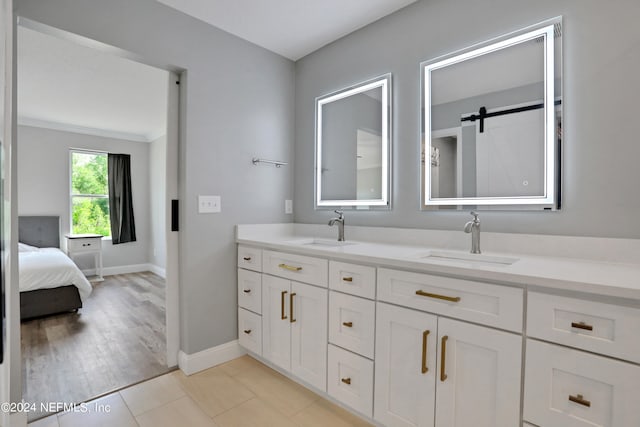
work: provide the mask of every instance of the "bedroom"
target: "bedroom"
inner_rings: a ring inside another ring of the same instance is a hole
[[[169,73],[22,26],[18,29],[18,75],[20,96],[18,100],[18,198],[22,335],[23,398],[27,401],[60,401],[67,395],[79,402],[166,372],[165,299],[166,234],[164,230],[165,214],[162,209],[166,195],[166,132]],[[133,238],[120,228],[119,244],[114,243],[110,197],[119,183],[109,177],[118,173],[115,164],[107,164],[117,153],[130,159],[129,190],[133,211]],[[77,266],[74,272],[64,273],[53,264],[55,255],[69,266]],[[67,362],[79,353],[84,355],[82,362],[70,367]],[[75,285],[59,289],[53,286],[68,283]],[[30,420],[42,415],[37,412],[30,415]],[[80,292],[73,295],[76,286]]]

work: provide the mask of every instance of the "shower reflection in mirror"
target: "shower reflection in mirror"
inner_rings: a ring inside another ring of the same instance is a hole
[[[423,82],[422,150],[431,153],[432,162],[421,161],[422,209],[443,208],[478,207],[488,209],[559,209],[559,157],[562,97],[561,22],[559,17],[543,23],[446,57],[426,62],[421,65]],[[437,162],[432,160],[437,152]]]

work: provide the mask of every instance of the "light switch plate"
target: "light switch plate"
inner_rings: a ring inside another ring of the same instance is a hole
[[[293,213],[293,209],[292,200],[285,200],[285,214],[291,214]]]
[[[221,212],[221,196],[198,196],[198,213],[217,213]]]

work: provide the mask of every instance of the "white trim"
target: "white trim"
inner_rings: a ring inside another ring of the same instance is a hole
[[[118,266],[108,267],[103,267],[103,276],[115,275],[120,274],[134,273],[150,271],[154,272],[152,264],[138,264]],[[87,276],[95,275],[95,269],[89,269],[85,270],[81,272]]]
[[[148,264],[149,268],[149,272],[150,271],[164,279],[166,278],[166,269],[158,266],[154,264]]]
[[[242,356],[248,352],[240,346],[238,340],[234,340],[193,354],[187,354],[179,350],[178,359],[178,365],[185,375],[190,375]]]
[[[18,119],[18,125],[62,131],[73,133],[97,136],[101,137],[138,142],[144,142],[148,143],[154,141],[149,137],[165,134],[162,130],[154,132],[150,134],[137,134],[112,130],[87,127],[68,123],[56,122],[21,116]]]

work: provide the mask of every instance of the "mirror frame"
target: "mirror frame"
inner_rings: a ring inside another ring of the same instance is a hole
[[[364,209],[370,208],[391,209],[391,131],[392,127],[391,88],[392,81],[391,72],[316,98],[315,149],[315,198],[315,209],[347,208]],[[381,104],[381,137],[382,145],[381,160],[382,166],[381,181],[381,199],[346,199],[342,200],[322,199],[322,107],[326,104],[374,89],[379,87],[382,89]]]
[[[431,162],[426,160],[430,157],[421,155],[421,209],[426,209],[444,206],[452,207],[473,206],[477,208],[495,206],[507,208],[512,207],[552,210],[559,208],[560,182],[559,164],[560,160],[555,135],[556,112],[555,107],[555,26],[562,23],[562,17],[557,17],[489,41],[481,44],[477,44],[465,49],[420,63],[422,90],[423,124],[420,139],[420,153],[429,153],[431,149],[432,132],[431,125],[431,72],[455,64],[538,38],[544,38],[544,132],[544,194],[540,196],[467,197],[447,198],[432,198],[431,179]]]

